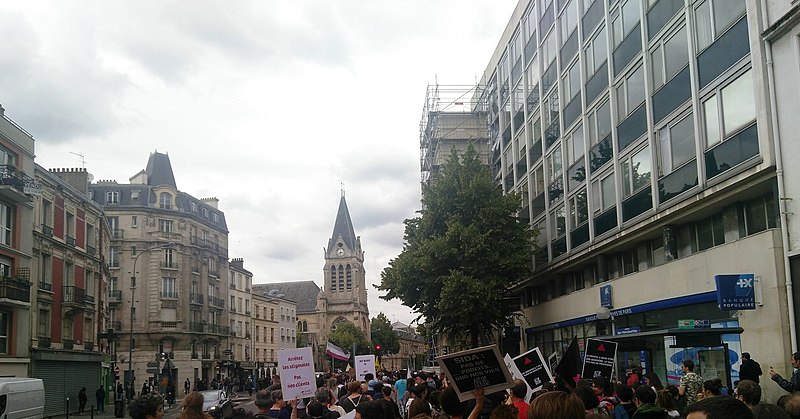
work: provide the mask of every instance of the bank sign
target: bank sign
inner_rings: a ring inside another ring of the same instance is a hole
[[[756,309],[755,294],[754,274],[729,274],[727,275],[715,275],[717,298],[718,305],[720,310],[752,310]]]

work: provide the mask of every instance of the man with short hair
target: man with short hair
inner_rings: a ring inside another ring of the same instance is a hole
[[[315,393],[315,400],[325,407],[327,409],[334,412],[338,413],[339,416],[344,416],[346,413],[344,409],[340,406],[332,405],[331,395],[331,391],[327,388],[318,388]]]
[[[770,366],[769,372],[771,379],[787,392],[795,392],[800,391],[800,352],[793,353],[790,361],[793,368],[793,372],[789,381],[783,378]]]
[[[254,403],[258,410],[258,411],[255,415],[256,418],[268,418],[268,412],[273,403],[272,404],[271,393],[266,390],[261,390],[256,393],[256,398]]]
[[[686,419],[753,419],[753,412],[741,401],[729,396],[717,396],[706,398],[687,406],[686,411]]]
[[[637,419],[651,418],[656,419],[669,419],[669,415],[666,410],[655,405],[657,396],[653,389],[644,385],[640,385],[635,391],[635,401],[637,408],[632,418]]]
[[[754,406],[758,405],[761,399],[762,390],[759,384],[752,380],[740,380],[737,385],[735,391],[735,397],[746,405],[752,410]]]
[[[752,360],[750,354],[747,352],[743,352],[741,356],[741,363],[739,372],[739,376],[740,380],[750,380],[756,383],[760,383],[760,377],[763,373],[761,369],[760,364],[754,360]]]
[[[698,394],[702,391],[703,383],[703,378],[694,372],[694,362],[690,359],[686,359],[682,361],[682,366],[684,374],[680,380],[679,395],[685,396],[687,405],[691,404],[697,401]]]
[[[792,419],[800,419],[800,393],[794,393],[790,395],[786,395],[789,399],[784,403],[783,407]]]

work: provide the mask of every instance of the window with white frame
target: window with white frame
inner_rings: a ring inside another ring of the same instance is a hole
[[[625,38],[639,22],[640,16],[640,0],[627,0],[621,5],[616,13],[612,13],[612,24],[611,22],[613,43],[614,48],[620,45]]]
[[[673,33],[666,36],[651,49],[651,65],[653,86],[653,90],[657,90],[661,86],[665,84],[688,64],[689,51],[687,38],[686,27],[682,26]]]
[[[14,225],[14,219],[15,207],[0,201],[0,243],[8,246],[12,246]]]
[[[95,273],[89,270],[86,270],[84,274],[84,281],[86,292],[87,295],[92,296],[94,295],[94,287],[95,289],[94,277]]]
[[[622,181],[623,198],[628,197],[642,189],[649,186],[651,182],[651,155],[649,145],[645,147],[622,159],[621,158]]]
[[[732,136],[743,128],[750,125],[756,118],[756,107],[752,75],[753,70],[749,69],[742,74],[737,76],[733,81],[714,90],[712,94],[703,101],[704,128],[707,146],[711,147]]]
[[[162,279],[162,298],[177,298],[176,278],[164,277]]]
[[[164,209],[171,209],[172,207],[172,195],[166,192],[161,192],[159,195],[159,203],[161,208]]]
[[[525,40],[530,39],[534,35],[535,35],[537,23],[536,11],[534,2],[531,2],[531,4],[525,15],[522,26],[525,30]]]
[[[175,250],[173,249],[163,249],[163,258],[164,266],[167,267],[175,267]]]
[[[732,24],[745,14],[746,7],[745,0],[707,0],[695,5],[695,35],[697,51],[701,51],[718,39]]]
[[[562,42],[565,42],[576,29],[578,22],[578,12],[577,8],[578,4],[577,0],[571,0],[560,16],[560,25]]]
[[[585,188],[581,187],[579,192],[571,196],[569,200],[571,229],[574,229],[581,226],[588,221],[588,207],[587,194]]]
[[[131,217],[131,227],[134,228],[138,227],[138,217],[134,215],[134,216]]]
[[[159,231],[167,233],[171,233],[173,230],[173,221],[171,220],[159,219]]]
[[[117,191],[107,191],[106,194],[106,204],[118,204],[119,202],[119,192]]]
[[[580,93],[581,82],[580,79],[580,66],[578,61],[577,60],[567,71],[563,76],[562,83],[564,102],[565,105],[569,103],[576,96]]]
[[[594,110],[590,112],[587,118],[587,131],[590,147],[602,140],[611,132],[610,102],[607,100],[602,103]]]
[[[534,92],[533,89],[538,84],[540,77],[539,68],[537,64],[533,62],[526,71],[527,83],[528,88],[526,93],[529,95],[534,94],[538,94],[538,91]]]
[[[603,212],[615,206],[616,202],[615,191],[615,185],[614,176],[612,171],[592,182],[592,193],[593,211],[595,214]]]
[[[111,246],[109,249],[109,267],[118,268],[120,265],[120,255],[121,251],[119,247],[117,246]]]
[[[198,207],[197,203],[193,202],[190,203],[191,212],[193,213],[197,213],[198,209]]]
[[[661,175],[667,175],[685,163],[695,158],[696,153],[695,146],[695,136],[693,122],[693,115],[690,113],[676,122],[670,124],[658,130],[660,162],[659,170]]]
[[[640,64],[637,68],[628,74],[620,85],[616,88],[617,110],[618,121],[622,121],[640,105],[644,102],[645,98],[644,69]]]
[[[588,41],[584,50],[585,52],[585,64],[587,79],[594,75],[597,71],[607,60],[607,42],[606,27],[603,26],[592,39]]]
[[[74,329],[73,318],[70,316],[65,316],[62,320],[62,339],[72,340],[73,338]]]
[[[584,156],[585,150],[583,125],[579,124],[571,133],[567,135],[565,139],[567,158],[567,165],[570,165],[582,158]]]
[[[561,147],[557,146],[552,153],[547,156],[547,166],[550,177],[551,182],[562,175],[562,160]]]

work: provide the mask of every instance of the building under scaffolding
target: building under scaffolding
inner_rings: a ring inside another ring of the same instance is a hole
[[[478,154],[480,161],[489,164],[489,133],[487,123],[487,112],[485,104],[482,100],[483,88],[477,85],[470,86],[438,85],[428,86],[420,126],[420,144],[421,178],[422,183],[428,185],[436,178],[439,171],[449,158],[453,146],[461,156],[471,143]]]

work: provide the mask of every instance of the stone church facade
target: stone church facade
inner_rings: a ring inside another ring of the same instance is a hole
[[[253,292],[263,295],[281,296],[297,303],[297,330],[299,337],[298,346],[311,346],[314,350],[317,367],[321,368],[329,362],[329,357],[325,357],[325,348],[329,334],[340,324],[347,321],[352,323],[364,332],[369,341],[371,334],[364,265],[364,254],[359,237],[355,234],[344,194],[342,193],[332,234],[324,251],[323,284],[322,289],[313,281],[306,281],[260,284],[253,285]],[[349,351],[353,348],[342,348]]]

